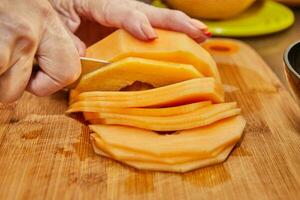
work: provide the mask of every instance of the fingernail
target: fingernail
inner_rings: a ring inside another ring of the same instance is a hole
[[[144,33],[150,41],[151,40],[158,38],[156,37],[158,37],[155,31],[151,26],[147,24],[143,24],[142,27],[142,29]]]
[[[203,36],[203,34],[201,30],[196,28],[196,27],[189,23],[187,23],[186,26],[189,31],[189,36],[193,38],[197,38],[201,36],[202,34]]]
[[[212,33],[208,30],[207,30],[203,32],[207,37],[211,37],[212,35]]]

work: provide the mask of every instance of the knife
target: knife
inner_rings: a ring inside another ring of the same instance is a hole
[[[105,60],[92,58],[82,57],[80,57],[81,64],[82,68],[82,75],[95,70],[106,65],[111,64],[111,63]],[[33,65],[35,68],[39,67],[38,63],[36,59],[34,59],[33,64]]]
[[[97,59],[94,58],[80,57],[81,64],[82,70],[80,77],[73,83],[72,84],[67,86],[66,88],[69,89],[74,89],[79,82],[80,78],[86,74],[94,71],[107,65],[111,64],[112,63],[105,60]]]
[[[92,58],[82,57],[80,57],[81,64],[82,68],[82,75],[83,75],[90,72],[95,70],[101,67],[105,66],[109,64],[111,64],[111,63],[105,60]]]

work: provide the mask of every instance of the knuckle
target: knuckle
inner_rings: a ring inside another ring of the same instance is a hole
[[[9,63],[9,55],[5,52],[1,52],[0,55],[0,75],[4,73],[8,67]]]
[[[16,28],[17,34],[26,39],[33,40],[34,40],[35,30],[33,26],[28,23],[21,23],[17,24]]]
[[[171,18],[180,19],[186,18],[187,16],[184,12],[176,10],[175,10],[171,12],[170,13],[169,17]]]
[[[72,83],[78,79],[81,73],[81,66],[79,61],[77,62],[68,62],[70,63],[68,69],[64,72],[66,73],[61,74],[61,80],[64,85],[68,85],[68,84]]]
[[[148,19],[147,18],[142,12],[138,11],[130,11],[132,12],[128,12],[130,13],[128,14],[126,19],[123,20],[126,22],[130,21],[132,22],[147,23]],[[126,23],[125,27],[126,25],[127,27],[130,26],[134,25],[136,23]]]
[[[21,47],[23,50],[24,45],[29,49],[35,46],[37,42],[38,35],[38,29],[35,25],[35,24],[31,22],[24,18],[17,17],[9,23],[4,24],[4,27],[0,27],[3,28],[9,35],[10,33],[10,40],[15,42],[15,43],[19,48],[21,43]],[[10,41],[5,41],[8,42]]]
[[[21,98],[21,97],[23,93],[17,93],[19,94],[14,93],[2,92],[0,91],[2,95],[0,97],[0,102],[6,104],[12,103],[16,101]]]
[[[21,50],[22,48],[22,52],[27,53],[31,52],[36,48],[37,44],[37,40],[32,33],[28,32],[26,35],[26,33],[21,36],[17,39],[17,43],[20,48]]]
[[[148,5],[143,2],[134,1],[133,4],[134,2],[134,8],[135,6],[136,10],[144,10]]]
[[[136,11],[128,10],[127,13],[127,17],[130,19],[136,19],[140,17],[141,17],[142,13],[138,11]]]
[[[55,13],[53,9],[50,4],[42,4],[41,6],[40,4],[39,11],[40,15],[43,19],[53,16]]]
[[[14,27],[14,31],[15,31],[20,35],[29,35],[33,33],[34,31],[33,25],[29,24],[31,23],[24,20],[17,20],[19,21],[15,21]]]

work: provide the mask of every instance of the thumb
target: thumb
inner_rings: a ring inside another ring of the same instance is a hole
[[[27,88],[28,91],[38,96],[44,96],[49,95],[63,88],[73,82],[79,77],[81,72],[81,68],[79,54],[73,41],[54,11],[49,18],[47,23],[47,27],[41,39],[37,52],[36,57],[39,64],[40,68],[36,73],[32,75]]]
[[[72,32],[67,28],[69,27],[65,27],[65,29],[71,39],[72,39],[75,46],[77,50],[79,55],[81,56],[85,56],[86,48],[86,46],[84,42]]]
[[[69,33],[70,38],[73,40],[74,45],[75,45],[79,55],[81,56],[85,56],[86,50],[86,46],[84,42],[80,40],[77,36],[70,32]]]

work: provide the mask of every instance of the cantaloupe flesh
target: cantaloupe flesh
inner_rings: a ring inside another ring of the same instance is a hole
[[[187,162],[189,163],[175,164],[166,164],[150,162],[132,161],[123,161],[123,164],[124,163],[135,168],[142,170],[152,170],[159,171],[174,172],[183,173],[197,169],[213,165],[224,162],[227,158],[234,147],[234,145],[232,145],[225,149],[225,150],[215,157],[208,158],[195,161]]]
[[[204,76],[191,65],[159,61],[152,60],[139,58],[134,58],[132,57],[123,59],[94,71],[83,76],[80,81],[76,88],[76,90],[83,92],[88,91],[118,91],[127,86],[131,85],[137,81],[147,83],[155,87],[159,87],[176,83],[191,79],[203,77]]]
[[[123,110],[131,110],[129,109],[138,110],[146,110],[144,111],[150,110],[150,114],[152,110],[156,115],[149,115],[141,112],[136,115],[120,113],[104,112],[83,112],[85,120],[97,119],[102,118],[125,118],[134,119],[138,118],[144,121],[150,120],[151,122],[156,123],[156,121],[162,121],[161,124],[168,124],[173,122],[178,124],[178,121],[183,122],[187,118],[191,119],[195,116],[206,115],[202,117],[209,117],[228,110],[233,109],[237,107],[237,103],[235,102],[224,103],[216,104],[205,104],[203,102],[195,103],[175,107],[159,108],[126,108]],[[191,110],[189,108],[188,113],[181,109],[189,106],[194,107],[193,105],[198,105],[198,108]],[[167,112],[167,113],[160,114],[160,110]],[[175,110],[179,108],[179,111]],[[145,120],[142,118],[146,118]]]
[[[194,79],[174,84],[166,86],[143,91],[117,92],[87,92],[81,93],[72,99],[70,100],[74,103],[69,108],[82,107],[118,107],[122,108],[127,107],[162,107],[173,106],[197,102],[202,101],[211,101],[214,103],[219,103],[224,102],[224,93],[223,86],[212,78],[200,78],[198,79]]]
[[[121,89],[120,91],[140,91],[152,89],[155,88],[150,84],[138,81],[137,81],[132,84]],[[73,89],[71,89],[69,93],[69,99],[68,103],[69,105],[73,103],[72,102],[77,98],[77,96],[81,93],[83,92]],[[77,85],[76,83],[75,87]]]
[[[225,144],[211,153],[212,154],[200,154],[196,156],[195,155],[191,156],[187,155],[181,156],[159,156],[159,157],[148,154],[143,153],[124,148],[116,147],[112,145],[107,144],[99,137],[98,137],[96,133],[92,133],[91,135],[91,139],[93,147],[95,151],[99,150],[107,153],[112,158],[116,160],[131,161],[153,162],[167,164],[177,164],[189,162],[207,158],[214,157],[218,155],[225,149],[229,146],[231,146],[237,142],[236,140],[231,141],[231,143]]]
[[[236,16],[244,11],[256,1],[254,0],[200,0],[165,0],[172,8],[180,10],[191,16],[191,17],[217,20],[230,18]]]
[[[226,160],[235,145],[231,145],[225,149],[218,155],[214,157],[206,158],[188,162],[176,164],[167,164],[155,162],[136,161],[118,160],[118,161],[122,163],[126,164],[137,169],[144,170],[152,170],[159,171],[172,172],[183,173],[194,170],[200,168],[220,163]],[[98,154],[105,157],[109,158],[114,159],[110,154],[94,146],[94,151]]]
[[[192,116],[189,122],[187,118],[183,118],[183,123],[176,119],[177,125],[175,122],[171,123],[164,123],[161,121],[155,120],[151,121],[153,117],[130,116],[130,118],[121,118],[121,116],[111,117],[97,119],[93,119],[87,120],[92,124],[101,124],[118,125],[122,125],[140,128],[149,130],[160,131],[164,132],[182,130],[191,129],[208,125],[223,119],[234,116],[240,114],[241,110],[236,108],[237,109],[232,109],[222,112],[218,113],[213,116],[206,116],[205,114],[200,116]],[[150,121],[145,121],[148,119]],[[163,121],[168,121],[167,119]],[[159,122],[157,124],[154,122]]]
[[[172,116],[139,116],[119,114],[109,113],[84,113],[85,120],[89,121],[93,124],[101,124],[122,125],[129,126],[151,130],[160,131],[173,131],[189,129],[195,128],[207,125],[223,119],[229,117],[240,114],[240,109],[236,108],[236,102],[230,103],[215,104],[202,108],[196,110],[188,113]]]
[[[220,76],[216,64],[210,54],[191,38],[184,34],[176,32],[156,29],[158,36],[156,40],[146,42],[137,39],[130,34],[123,30],[119,29],[107,37],[91,46],[87,50],[86,57],[104,59],[113,62],[128,57],[137,57],[156,60],[173,62],[193,65],[202,75],[213,77],[220,82]]]
[[[81,60],[81,74],[79,78],[74,82],[72,84],[67,86],[66,88],[69,89],[74,89],[76,87],[83,76],[91,72],[103,67],[103,66],[107,66],[106,65],[105,63],[102,64],[101,62],[100,64],[95,62],[92,58],[92,60],[88,59]]]
[[[99,100],[104,100],[100,98],[103,97],[106,99],[113,100],[127,100],[132,99],[132,98],[137,96],[143,99],[143,95],[153,95],[153,93],[167,94],[172,93],[173,93],[173,90],[186,90],[191,89],[196,87],[200,88],[205,89],[207,91],[211,91],[216,90],[220,96],[224,97],[224,89],[222,85],[222,84],[216,82],[214,78],[204,77],[206,78],[198,78],[184,81],[164,86],[158,88],[154,88],[146,90],[138,91],[98,91],[82,92],[78,92],[75,94],[76,98],[75,99],[76,101],[83,100],[92,100],[90,99]],[[201,91],[205,91],[205,90],[201,90]]]
[[[245,119],[241,116],[235,116],[222,120],[210,125],[198,128],[181,131],[179,131],[175,134],[165,135],[161,135],[149,130],[123,126],[109,125],[89,125],[90,129],[107,144],[122,148],[126,148],[137,152],[141,152],[159,157],[160,156],[196,156],[200,154],[205,155],[210,154],[223,145],[230,143],[230,141],[239,140],[242,135],[245,125]]]
[[[87,115],[94,115],[91,113],[97,113],[100,117],[102,112],[103,113],[111,113],[128,115],[141,116],[167,116],[178,115],[188,113],[207,106],[211,105],[211,101],[202,101],[204,102],[199,102],[195,103],[172,107],[160,108],[126,108],[104,107],[78,107],[72,108],[66,111],[66,113],[83,112]]]

